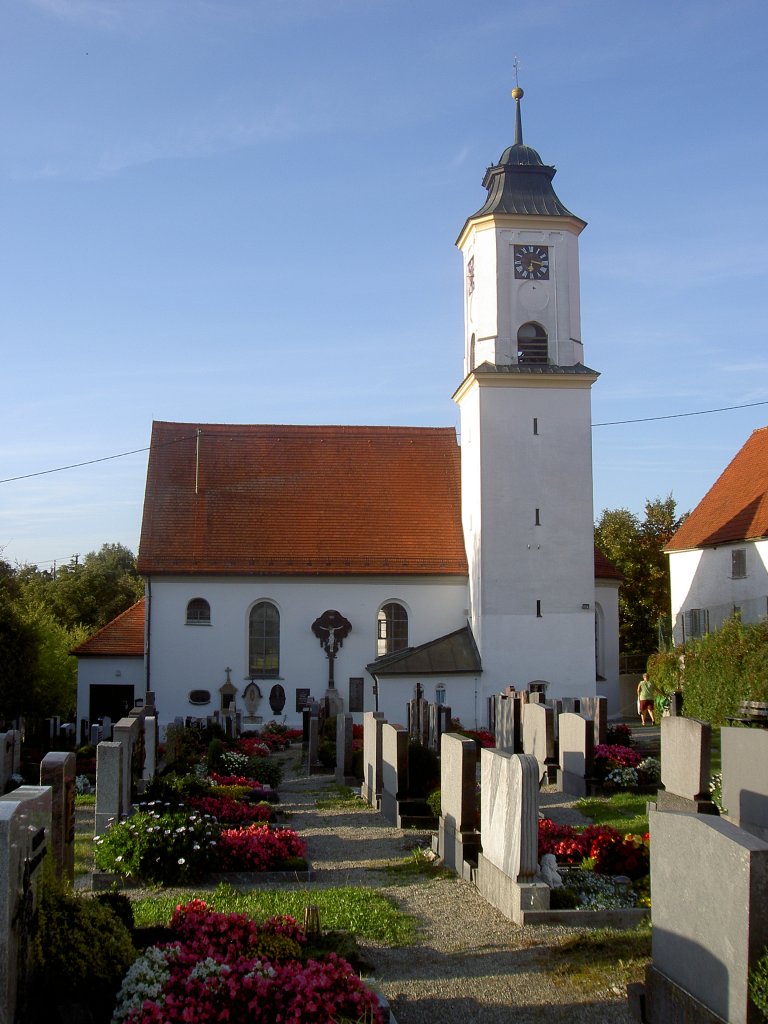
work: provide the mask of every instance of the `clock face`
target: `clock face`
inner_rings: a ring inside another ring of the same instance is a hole
[[[514,247],[514,274],[516,279],[535,280],[549,280],[549,247],[541,245],[533,244],[516,245]]]

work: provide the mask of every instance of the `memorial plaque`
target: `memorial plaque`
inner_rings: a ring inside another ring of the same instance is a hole
[[[306,707],[307,709],[311,701],[310,690],[309,688],[296,688],[296,712],[303,712]]]
[[[349,712],[364,712],[364,677],[350,677],[349,682],[349,701],[348,706]]]

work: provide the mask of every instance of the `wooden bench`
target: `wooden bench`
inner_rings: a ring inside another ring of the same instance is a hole
[[[739,713],[737,716],[727,717],[726,721],[733,723],[743,724],[748,726],[768,728],[768,702],[756,701],[741,701],[739,707]]]

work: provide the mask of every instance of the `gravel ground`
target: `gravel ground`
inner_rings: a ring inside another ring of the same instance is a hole
[[[428,845],[430,833],[394,829],[362,802],[325,809],[317,809],[316,797],[327,795],[333,784],[332,776],[304,776],[296,750],[286,757],[285,780],[279,790],[290,819],[288,823],[307,839],[316,879],[310,886],[356,885],[374,887],[391,896],[401,908],[419,921],[417,944],[403,948],[387,948],[365,943],[364,956],[376,967],[375,983],[389,1001],[398,1024],[436,1024],[462,1022],[579,1022],[586,1024],[628,1024],[630,1018],[623,989],[586,993],[553,968],[564,959],[552,951],[575,930],[556,926],[517,927],[478,896],[475,886],[454,877],[398,884],[381,869],[383,862],[409,857],[414,845]],[[545,813],[563,822],[582,823],[586,820],[560,795],[547,790],[540,795]]]

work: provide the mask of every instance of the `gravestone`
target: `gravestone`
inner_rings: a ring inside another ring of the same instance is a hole
[[[588,795],[589,789],[588,781],[592,776],[594,745],[594,723],[581,714],[571,713],[564,713],[559,716],[559,764],[557,784],[558,791],[581,797]]]
[[[497,749],[510,753],[517,753],[522,751],[522,714],[524,707],[519,695],[509,695],[501,694],[495,696],[495,743]]]
[[[58,878],[73,885],[74,879],[75,801],[76,755],[72,752],[50,752],[43,759],[40,766],[40,785],[51,787],[51,834],[50,845],[55,871]]]
[[[143,777],[145,781],[151,780],[156,773],[157,767],[158,729],[158,722],[156,716],[148,713],[144,719],[144,764]]]
[[[121,743],[112,741],[102,741],[96,748],[96,792],[94,834],[99,835],[104,832],[111,821],[118,821],[127,810],[122,801],[124,789],[122,780],[123,762]]]
[[[31,964],[32,944],[37,923],[38,902],[43,860],[48,848],[51,825],[51,790],[47,787],[24,786],[0,798],[0,1020],[5,1024],[15,1024],[26,1019],[25,1009],[27,980]]]
[[[93,746],[97,746],[104,738],[102,726],[98,724],[93,724],[90,729],[90,744]]]
[[[321,769],[318,759],[319,741],[319,716],[315,714],[311,714],[309,718],[308,751],[308,759],[307,764],[308,774],[318,773]]]
[[[361,791],[361,797],[371,806],[378,809],[382,788],[382,728],[385,723],[383,712],[368,712],[363,715],[363,766],[364,776]]]
[[[536,758],[540,766],[540,778],[547,778],[551,766],[556,770],[557,762],[555,755],[554,725],[552,708],[540,703],[530,701],[524,708],[522,726],[522,736],[523,752]]]
[[[20,768],[20,733],[15,730],[10,730],[4,733],[0,733],[0,795],[4,794],[9,783],[11,776],[18,773]]]
[[[120,797],[121,813],[128,813],[133,801],[133,791],[134,783],[143,775],[143,726],[144,708],[136,715],[132,714],[118,720],[113,729],[113,742],[120,744],[120,754],[122,762],[121,771],[121,784],[122,788]]]
[[[477,859],[480,848],[480,833],[477,828],[476,816],[477,796],[476,790],[477,746],[473,739],[456,734],[446,733],[442,736],[440,752],[441,786],[441,812],[435,851],[446,866],[470,881],[472,869],[477,866]]]
[[[725,816],[741,828],[768,842],[768,729],[727,727],[721,729],[722,785],[722,802],[725,809]]]
[[[336,719],[336,765],[335,774],[336,782],[341,785],[354,785],[357,780],[352,776],[352,752],[353,730],[353,718],[351,714],[337,714]]]
[[[562,713],[580,713],[581,707],[581,698],[565,697],[562,700]]]
[[[730,823],[716,816],[649,811],[652,888],[652,963],[646,971],[645,1002],[647,1024],[701,1024],[724,1020],[732,1024],[756,1024],[760,1017],[748,999],[748,977],[768,939],[768,914],[764,911],[768,884],[768,844]]]
[[[709,788],[710,777],[711,725],[695,719],[671,716],[661,718],[660,728],[661,742],[661,782],[664,788],[657,793],[657,806],[659,810],[679,811],[704,814],[718,814],[717,809],[711,799]]]
[[[533,881],[538,869],[538,825],[539,763],[532,754],[511,754],[493,749],[481,749],[481,825],[482,851],[478,856],[476,883],[481,895],[511,920],[522,925],[526,911],[549,910],[549,888],[547,884]]]
[[[407,704],[407,715],[408,731],[411,739],[423,745],[427,745],[428,741],[429,721],[429,704],[424,698],[418,695],[422,689],[417,683],[417,696],[409,700]]]
[[[433,703],[428,705],[428,746],[434,753],[439,754],[441,745],[441,736],[448,731],[450,727],[451,717],[451,707],[441,704]]]
[[[585,717],[592,720],[594,724],[594,745],[605,744],[607,739],[608,717],[608,700],[605,696],[581,697],[579,713]]]
[[[408,799],[408,751],[409,733],[403,726],[384,723],[382,727],[382,787],[380,803],[381,813],[393,825],[400,828],[400,802]]]

